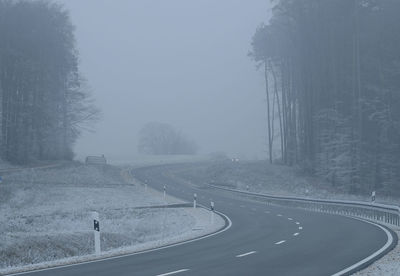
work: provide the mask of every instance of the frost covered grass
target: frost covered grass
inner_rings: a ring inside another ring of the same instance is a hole
[[[195,218],[196,223],[192,226],[191,231],[187,231],[180,234],[169,235],[165,234],[162,238],[158,237],[158,239],[152,240],[146,239],[147,241],[116,248],[104,251],[98,256],[89,253],[89,255],[78,255],[55,260],[29,264],[17,267],[8,267],[4,269],[0,269],[0,275],[5,274],[21,272],[37,269],[42,269],[56,266],[80,263],[87,261],[91,261],[111,257],[118,256],[140,252],[189,240],[195,238],[204,236],[210,233],[215,232],[222,228],[225,222],[218,216],[216,216],[214,224],[210,224],[210,212],[200,208],[194,209],[185,208],[185,211]],[[93,247],[93,240],[90,245]],[[102,243],[104,243],[104,239],[102,239]]]
[[[118,165],[127,165],[137,167],[166,164],[187,163],[204,161],[209,159],[209,156],[201,155],[147,155],[138,154],[134,155],[106,155],[107,161],[110,163]],[[79,156],[78,158],[83,161],[86,156]]]
[[[400,275],[400,245],[398,244],[393,250],[370,266],[363,270],[352,275],[355,276],[383,276],[381,275],[390,276],[396,276]],[[400,234],[400,230],[396,231],[398,237]]]
[[[102,250],[114,254],[140,250],[187,239],[214,231],[223,226],[222,219],[212,226],[209,222],[206,210],[187,208],[148,208],[148,207],[181,202],[169,196],[165,202],[161,194],[151,189],[145,191],[141,185],[130,179],[127,173],[121,174],[120,169],[108,166],[103,169],[95,167],[72,164],[59,169],[29,170],[4,175],[4,180],[0,187],[0,270],[0,274],[11,270],[15,267],[59,260],[65,258],[71,258],[76,261],[80,257],[87,259],[94,250],[91,211],[98,211],[100,215]]]
[[[179,169],[181,175],[201,185],[208,183],[244,190],[248,190],[254,192],[286,196],[298,196],[325,199],[356,200],[361,201],[370,201],[370,195],[366,194],[352,194],[343,187],[335,187],[319,178],[307,176],[298,169],[281,165],[271,164],[265,161],[238,162],[224,161],[218,162],[205,162],[201,164],[196,164],[192,166],[187,166],[183,169]],[[393,204],[400,205],[400,198],[382,195],[378,191],[376,199],[379,203]]]
[[[11,168],[17,168],[17,166],[15,166],[1,159],[0,160],[0,170],[3,170]]]

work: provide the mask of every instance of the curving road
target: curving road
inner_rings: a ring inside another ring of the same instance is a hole
[[[310,276],[333,275],[369,256],[388,242],[388,235],[379,227],[362,221],[340,216],[316,213],[281,207],[272,207],[228,192],[211,189],[200,188],[177,181],[168,176],[168,172],[176,166],[160,166],[133,170],[134,177],[146,182],[154,188],[160,190],[166,185],[169,194],[192,202],[194,192],[198,194],[198,203],[209,206],[211,200],[215,202],[216,210],[226,214],[232,222],[232,226],[226,231],[217,235],[200,240],[154,251],[95,262],[28,273],[23,275],[56,275],[60,276],[73,275],[94,275],[98,276],[113,275],[147,275],[151,276],[182,275],[282,275]]]

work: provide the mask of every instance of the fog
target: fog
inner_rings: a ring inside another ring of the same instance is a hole
[[[313,276],[350,274],[361,276],[400,275],[400,208],[400,0],[394,0],[65,0],[0,0],[0,275],[129,275],[277,275]]]
[[[267,149],[265,120],[266,116],[263,78],[247,55],[251,47],[251,38],[257,26],[269,17],[269,1],[263,0],[213,0],[197,1],[175,0],[166,1],[128,0],[60,0],[70,12],[72,21],[76,28],[77,45],[80,52],[81,69],[90,86],[97,105],[102,111],[102,119],[94,128],[94,133],[85,133],[76,145],[75,151],[79,157],[91,154],[104,154],[116,158],[136,155],[138,133],[144,124],[155,121],[169,124],[197,142],[201,154],[219,151],[251,158],[265,158]]]

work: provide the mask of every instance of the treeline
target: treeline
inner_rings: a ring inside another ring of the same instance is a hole
[[[283,163],[290,165],[298,164],[310,173],[324,177],[334,185],[345,187],[349,192],[368,193],[374,190],[400,195],[400,4],[398,0],[282,0],[274,2],[273,15],[269,23],[260,26],[253,37],[251,57],[264,69],[266,85],[270,158],[272,163],[274,144],[278,146],[280,155]]]
[[[74,28],[70,21],[69,14],[62,6],[46,1],[36,1],[0,0],[0,157],[11,162],[21,164],[38,160],[69,159],[73,157],[72,149],[81,129],[87,127],[86,124],[97,117],[98,111],[92,104],[85,88],[85,83],[79,71],[78,64],[78,53],[75,45]]]

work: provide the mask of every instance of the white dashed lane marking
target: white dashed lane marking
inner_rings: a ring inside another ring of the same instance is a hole
[[[282,241],[277,242],[274,244],[278,245],[286,242],[286,240],[282,240]]]
[[[155,276],[164,276],[171,275],[184,272],[189,271],[189,269],[183,269],[175,271],[174,271],[162,274],[161,274]]]
[[[295,236],[299,235],[299,233],[294,233],[293,236]]]
[[[254,254],[257,252],[255,251],[251,251],[249,252],[235,256],[238,258],[244,257],[249,255]]]

